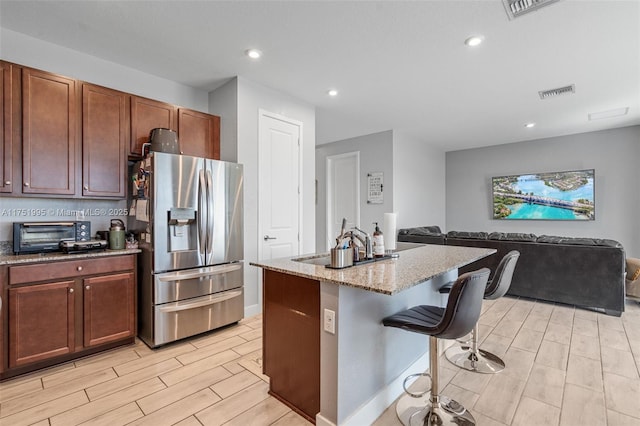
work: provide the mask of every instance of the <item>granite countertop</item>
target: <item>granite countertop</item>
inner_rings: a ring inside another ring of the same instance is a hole
[[[331,269],[324,266],[303,262],[329,255],[328,253],[282,258],[249,263],[251,265],[261,267],[265,269],[289,274],[316,280],[330,282],[340,285],[344,285],[389,295],[395,294],[427,280],[441,275],[487,256],[494,254],[497,250],[493,249],[454,246],[428,245],[401,251],[398,258],[388,259],[341,269]]]
[[[0,266],[5,265],[12,265],[28,263],[46,262],[53,261],[71,260],[100,257],[134,254],[141,252],[141,249],[134,249],[112,250],[106,250],[81,253],[67,254],[60,252],[55,252],[44,254],[28,254],[16,255],[4,254],[0,255]]]

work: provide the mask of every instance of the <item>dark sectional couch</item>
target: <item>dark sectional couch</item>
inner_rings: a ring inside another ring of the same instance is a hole
[[[467,232],[453,231],[443,234],[437,226],[401,229],[397,241],[407,242],[493,248],[497,250],[496,254],[461,268],[460,273],[466,272],[483,267],[487,267],[494,271],[502,257],[511,250],[517,250],[521,253],[508,294],[574,305],[597,310],[611,315],[620,316],[624,309],[624,288],[625,255],[622,245],[614,240],[586,238],[575,238],[515,233],[505,233]]]

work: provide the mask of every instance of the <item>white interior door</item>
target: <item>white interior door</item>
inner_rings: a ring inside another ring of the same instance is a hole
[[[259,216],[259,260],[294,256],[299,254],[300,223],[300,180],[299,159],[301,132],[302,124],[284,117],[260,110],[259,123],[259,190],[258,194]]]
[[[327,250],[336,245],[336,238],[340,233],[343,218],[347,218],[347,224],[346,229],[350,229],[356,226],[360,227],[360,194],[359,151],[327,157],[327,234],[326,238],[327,244]]]

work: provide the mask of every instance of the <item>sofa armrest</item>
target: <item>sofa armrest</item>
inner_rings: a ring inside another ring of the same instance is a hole
[[[640,299],[640,259],[632,258],[626,258],[626,295],[632,297]]]

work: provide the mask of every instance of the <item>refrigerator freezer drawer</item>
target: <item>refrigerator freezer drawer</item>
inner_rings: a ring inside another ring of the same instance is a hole
[[[238,263],[227,264],[159,274],[154,275],[154,305],[178,301],[211,294],[242,287],[243,283],[243,263]]]
[[[201,333],[242,320],[244,313],[243,288],[233,290],[182,301],[155,306],[154,324],[154,338],[151,346],[157,346]]]

